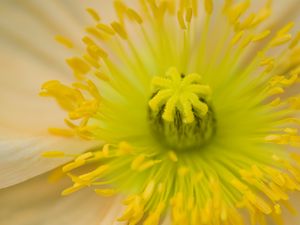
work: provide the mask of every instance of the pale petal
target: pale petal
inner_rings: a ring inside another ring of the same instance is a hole
[[[96,143],[91,141],[84,141],[73,138],[65,138],[47,136],[43,136],[11,138],[0,139],[0,188],[8,187],[48,171],[72,159],[66,157],[57,159],[51,158],[51,159],[40,156],[44,152],[54,150],[60,150],[69,153],[74,153],[74,154],[82,152],[96,145]]]
[[[69,159],[57,160],[50,160],[41,157],[41,152],[55,148],[76,153],[84,151],[95,143],[82,142],[78,140],[50,137],[47,132],[48,127],[62,127],[65,114],[52,100],[42,98],[38,96],[41,84],[48,80],[58,79],[64,82],[71,82],[72,77],[71,73],[64,64],[64,59],[67,51],[53,41],[53,36],[58,33],[66,34],[80,38],[83,28],[70,9],[77,4],[62,4],[58,1],[46,1],[41,4],[39,1],[19,1],[13,0],[1,2],[1,18],[6,18],[0,20],[0,68],[1,72],[0,81],[0,103],[1,107],[0,114],[0,188],[15,184],[49,170],[63,163]]]
[[[59,73],[50,70],[45,65],[36,63],[31,60],[21,59],[25,57],[20,53],[8,54],[4,57],[0,53],[0,62],[6,65],[2,69],[3,75],[0,76],[0,102],[1,106],[0,115],[0,188],[6,187],[17,183],[47,171],[65,162],[70,159],[57,160],[41,158],[41,153],[52,149],[63,150],[76,153],[84,151],[96,143],[90,142],[71,139],[51,137],[47,131],[48,127],[63,127],[63,120],[65,113],[57,106],[53,100],[43,98],[38,96],[40,85],[44,80],[59,78]]]
[[[81,31],[81,26],[71,24],[72,19],[68,20],[68,16],[62,14],[58,7],[55,8],[51,7],[53,1],[48,1],[42,4],[32,4],[31,1],[16,1],[12,0],[4,3],[1,8],[1,16],[6,19],[0,20],[0,66],[1,70],[0,83],[0,102],[1,106],[0,119],[0,127],[4,126],[14,130],[29,133],[45,132],[48,126],[55,126],[61,124],[63,120],[64,114],[52,101],[44,99],[38,96],[42,83],[48,80],[60,79],[63,82],[71,82],[72,77],[71,73],[66,67],[64,62],[67,52],[53,40],[54,35],[58,33],[59,29],[49,24],[52,23],[52,18],[48,15],[57,15],[61,19],[61,23],[56,23],[60,26],[65,23],[65,32],[72,34],[77,33],[70,27],[76,27]],[[49,8],[48,14],[44,14],[41,9]],[[81,36],[78,32],[76,36]]]
[[[61,126],[63,123],[63,118],[65,117],[65,113],[57,106],[53,100],[43,98],[38,96],[40,85],[47,79],[55,79],[59,74],[54,71],[50,71],[41,64],[31,62],[28,60],[22,60],[22,55],[17,53],[11,54],[7,53],[6,56],[0,55],[0,66],[4,64],[8,66],[1,67],[3,75],[0,76],[0,102],[1,106],[0,115],[0,127],[5,127],[17,133],[35,134],[46,133],[49,126]],[[24,73],[21,71],[27,71]]]
[[[300,197],[299,193],[295,193],[290,196],[290,197],[292,205],[295,209],[298,212],[295,214],[293,214],[286,209],[284,209],[283,214],[284,220],[286,225],[300,225],[300,218],[299,220],[300,212]]]
[[[275,27],[280,28],[290,22],[295,22],[295,27],[294,31],[297,32],[300,27],[300,22],[299,24],[300,19],[299,14],[300,7],[299,0],[288,0],[284,1],[278,0],[274,0],[273,2],[273,6],[272,15],[273,13],[272,19],[269,23],[273,28]]]
[[[0,117],[0,126],[10,127],[9,128],[28,133],[36,133],[44,132],[48,126],[56,126],[61,124],[63,120],[64,114],[53,101],[47,100],[38,96],[42,83],[48,80],[58,79],[66,83],[72,82],[73,78],[71,70],[65,65],[64,59],[73,54],[70,50],[65,49],[54,41],[54,35],[61,34],[67,36],[75,41],[80,42],[84,29],[87,24],[92,22],[85,11],[86,6],[92,6],[96,8],[102,8],[106,15],[110,14],[112,8],[112,4],[101,4],[104,0],[90,1],[83,1],[78,0],[72,1],[64,0],[46,1],[42,2],[35,0],[13,0],[1,2],[0,12],[2,20],[0,20],[0,68],[1,72],[0,81],[0,102],[1,106]]]
[[[90,189],[86,189],[66,197],[61,197],[60,193],[68,184],[64,181],[57,183],[47,183],[47,174],[34,179],[18,185],[0,191],[0,203],[1,207],[0,214],[0,218],[1,224],[10,225],[64,225],[68,224],[77,225],[110,225],[114,223],[117,215],[120,211],[120,197],[108,198],[102,198],[98,196]]]
[[[162,220],[162,224],[160,225],[170,225],[171,223],[171,217],[168,213]]]

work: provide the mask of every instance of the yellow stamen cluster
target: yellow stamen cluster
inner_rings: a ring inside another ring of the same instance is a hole
[[[88,139],[92,138],[92,127],[88,125],[89,119],[97,114],[100,105],[101,97],[99,93],[97,88],[93,82],[89,80],[85,84],[79,83],[74,83],[72,87],[67,86],[62,84],[58,81],[47,81],[42,87],[41,96],[46,97],[54,97],[58,103],[62,108],[68,112],[68,119],[65,119],[66,124],[71,130],[62,129],[58,128],[49,128],[49,131],[54,134],[66,136],[71,136],[75,134],[83,138]],[[71,120],[81,121],[77,124],[74,124]],[[85,96],[81,91],[85,91],[90,97]]]
[[[266,137],[266,141],[267,141],[278,144],[289,145],[293,146],[298,147],[300,146],[300,136],[298,130],[299,129],[291,128],[287,128],[283,129],[284,134],[273,134]]]
[[[56,81],[49,81],[43,85],[41,95],[54,98],[62,108],[69,113],[65,124],[72,129],[50,128],[51,133],[67,136],[73,135],[107,142],[104,146],[79,155],[69,155],[59,151],[45,152],[44,157],[71,157],[75,159],[61,169],[75,183],[63,191],[64,196],[89,186],[99,195],[110,196],[121,192],[130,195],[124,202],[126,209],[118,220],[131,224],[158,225],[166,214],[170,213],[173,225],[243,225],[248,223],[239,211],[244,210],[250,215],[251,225],[264,224],[268,216],[281,225],[283,207],[293,210],[289,203],[289,192],[300,191],[300,156],[297,151],[300,144],[299,131],[300,119],[296,112],[300,107],[300,97],[288,91],[299,82],[300,68],[299,33],[293,38],[293,22],[281,27],[267,27],[265,22],[272,16],[271,0],[267,0],[261,8],[253,12],[250,0],[235,1],[225,0],[223,7],[216,7],[219,2],[211,0],[139,0],[140,10],[136,10],[119,1],[114,2],[117,19],[105,24],[95,9],[88,8],[87,12],[91,15],[94,24],[86,28],[86,34],[82,39],[85,52],[78,55],[81,48],[63,36],[57,36],[55,40],[73,51],[76,56],[66,60],[77,81],[68,86]],[[157,129],[153,132],[151,122],[153,118]],[[292,147],[292,154],[284,150],[286,146]],[[205,145],[199,144],[197,140],[207,140]],[[217,122],[217,131],[211,126]],[[188,148],[192,151],[176,151]]]

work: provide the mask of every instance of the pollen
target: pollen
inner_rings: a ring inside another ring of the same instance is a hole
[[[85,30],[81,45],[61,35],[56,36],[56,41],[71,51],[72,55],[65,60],[75,81],[67,84],[54,80],[43,83],[40,96],[53,98],[66,113],[65,127],[54,127],[49,124],[49,132],[53,135],[68,137],[77,137],[98,143],[91,149],[80,154],[68,154],[57,149],[44,150],[43,156],[50,159],[66,157],[71,160],[52,177],[66,176],[73,182],[61,192],[64,197],[86,188],[98,195],[108,197],[120,194],[124,197],[124,211],[116,220],[132,225],[158,225],[168,216],[173,225],[197,225],[201,224],[220,225],[258,225],[264,225],[266,220],[273,220],[277,225],[282,225],[282,214],[286,209],[295,213],[290,201],[292,192],[300,192],[300,138],[299,119],[300,100],[298,88],[300,69],[300,35],[295,30],[293,21],[281,27],[276,24],[269,26],[273,18],[272,1],[266,0],[258,7],[254,7],[251,0],[234,1],[198,0],[140,0],[137,7],[130,7],[121,1],[114,1],[116,17],[108,22],[100,17],[96,9],[88,8],[87,12],[93,18]]]

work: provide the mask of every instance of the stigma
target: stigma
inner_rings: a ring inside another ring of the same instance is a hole
[[[158,140],[172,149],[179,150],[194,149],[192,148],[200,147],[208,142],[212,137],[216,130],[216,121],[214,112],[211,103],[211,96],[212,92],[210,86],[203,84],[201,75],[197,73],[191,73],[186,75],[178,72],[177,68],[173,67],[167,70],[165,76],[155,76],[152,80],[152,90],[151,97],[148,103],[149,107],[149,114],[150,128],[153,134]]]

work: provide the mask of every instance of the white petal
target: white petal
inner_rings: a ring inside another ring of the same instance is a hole
[[[169,213],[163,218],[162,219],[162,224],[160,225],[168,225],[172,224],[171,221],[171,217]]]
[[[292,213],[287,210],[288,209],[284,209],[283,212],[284,221],[286,225],[300,225],[299,212],[300,214],[300,196],[298,191],[297,193],[293,193],[290,197],[292,206],[294,207],[297,213],[296,215],[290,214]]]
[[[273,1],[272,19],[270,23],[274,30],[274,27],[280,28],[284,26],[288,23],[293,21],[294,23],[295,21],[295,32],[297,32],[300,27],[300,23],[299,11],[300,7],[299,0],[288,0],[284,1],[278,0]]]
[[[66,197],[61,197],[60,194],[63,188],[67,187],[66,182],[52,183],[51,184],[47,182],[47,174],[26,182],[0,191],[0,203],[1,207],[0,214],[0,218],[1,224],[10,225],[66,225],[70,224],[75,225],[112,225],[115,219],[120,210],[120,197],[110,198],[102,198],[98,196],[90,189],[86,189]]]
[[[36,63],[31,62],[28,60],[22,60],[22,55],[6,53],[6,56],[0,55],[0,65],[2,69],[3,76],[0,76],[0,103],[1,107],[0,114],[0,127],[5,127],[17,133],[36,134],[41,132],[45,133],[48,126],[58,126],[62,125],[65,114],[54,102],[53,100],[43,98],[38,96],[41,84],[48,79],[55,79],[58,74],[54,71],[50,72],[46,67]],[[5,64],[7,66],[1,66]]]
[[[42,3],[38,1],[18,1],[13,0],[1,2],[1,18],[5,18],[0,21],[0,68],[1,72],[0,79],[0,103],[1,107],[0,114],[0,188],[15,184],[47,171],[65,162],[67,160],[51,160],[40,157],[41,152],[54,149],[76,152],[84,151],[95,143],[81,142],[77,140],[50,137],[47,133],[47,127],[59,127],[63,125],[64,112],[51,100],[42,98],[38,96],[41,84],[48,80],[58,79],[64,82],[70,82],[72,78],[71,73],[64,64],[65,51],[53,41],[53,36],[58,33],[63,33],[80,39],[83,28],[71,9],[76,3],[68,5],[65,0],[63,4],[59,1],[46,1]]]
[[[86,1],[76,0],[72,1],[64,0],[45,1],[42,3],[37,0],[27,0],[23,1],[15,0],[1,2],[1,18],[6,18],[0,20],[0,68],[1,72],[0,81],[0,103],[1,107],[0,116],[0,127],[6,127],[28,133],[34,133],[44,131],[50,126],[56,126],[62,123],[64,114],[53,101],[37,96],[44,81],[58,79],[65,83],[69,83],[73,81],[72,73],[63,60],[73,54],[70,50],[65,49],[54,41],[54,36],[58,34],[64,35],[78,42],[80,42],[86,24],[92,22],[85,11],[85,9],[89,4],[98,8],[102,7],[106,14],[109,14],[110,10],[106,10],[106,5],[110,6],[113,4],[100,4],[104,1]]]
[[[65,114],[52,99],[45,99],[38,96],[39,89],[42,82],[49,79],[54,79],[60,74],[54,71],[49,71],[45,65],[36,63],[31,60],[22,60],[22,53],[9,54],[8,52],[4,58],[0,53],[0,65],[7,65],[2,67],[2,72],[5,74],[0,76],[0,103],[1,107],[0,114],[0,188],[6,187],[23,181],[47,171],[63,163],[69,159],[58,160],[41,158],[41,153],[47,151],[55,149],[69,151],[77,153],[84,151],[95,144],[95,143],[71,139],[51,137],[47,131],[48,127],[63,127],[63,120]]]
[[[48,171],[70,160],[70,158],[53,159],[42,157],[41,153],[48,151],[59,150],[69,153],[80,153],[96,145],[96,143],[91,141],[84,141],[73,138],[63,138],[47,136],[36,136],[34,137],[30,137],[10,138],[0,139],[0,188],[8,187]]]

